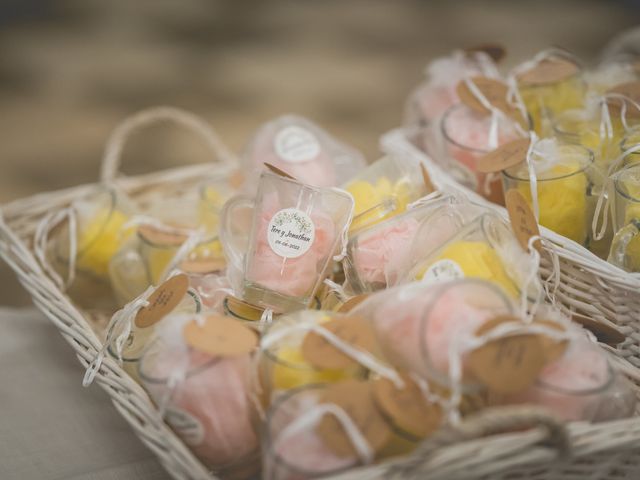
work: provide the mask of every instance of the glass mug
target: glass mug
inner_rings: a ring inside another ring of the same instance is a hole
[[[277,321],[271,324],[263,335],[263,343],[258,354],[259,388],[265,405],[269,405],[274,398],[285,391],[312,384],[327,383],[332,383],[350,378],[364,378],[366,374],[366,369],[359,365],[343,369],[316,368],[303,356],[302,345],[311,328],[295,327],[302,322],[312,325],[318,325],[331,320],[340,318],[340,314],[332,312],[304,310],[279,317]],[[268,339],[278,338],[273,342]]]
[[[269,308],[279,313],[305,308],[311,304],[318,288],[329,273],[332,259],[339,247],[353,212],[353,198],[345,191],[335,188],[313,187],[271,172],[262,172],[255,199],[243,196],[232,198],[225,206],[222,213],[221,239],[229,262],[239,277],[237,287],[243,300],[258,307]],[[236,211],[253,207],[250,234],[240,231],[234,224]]]
[[[450,108],[442,117],[440,121],[440,129],[442,137],[442,161],[456,179],[466,186],[495,203],[504,205],[504,197],[499,175],[493,174],[488,174],[477,171],[478,160],[491,151],[503,144],[522,137],[515,122],[507,118],[500,117],[498,125],[498,141],[494,148],[490,148],[489,140],[492,116],[480,114],[462,103],[458,103]]]
[[[629,272],[640,272],[640,164],[632,164],[612,176],[613,192],[613,227],[616,233],[612,242],[608,260],[611,263]]]
[[[598,172],[593,168],[594,160],[592,151],[581,145],[559,144],[551,140],[545,139],[537,142],[533,149],[531,160],[536,173],[537,183],[537,194],[539,209],[539,224],[588,248],[591,240],[591,226],[598,194],[595,184],[603,184],[602,180],[597,180]],[[532,200],[528,168],[526,162],[502,171],[505,192],[512,188],[521,192],[531,206]]]
[[[463,225],[457,224],[458,232],[421,258],[416,258],[415,266],[409,271],[405,281],[421,281],[428,284],[444,282],[461,278],[476,278],[485,280],[498,286],[512,298],[518,299],[523,289],[527,287],[525,283],[530,268],[529,255],[522,250],[508,224],[495,214],[488,212]],[[456,227],[455,222],[461,219],[447,219],[447,223],[452,232]],[[534,285],[529,285],[531,293],[527,292],[531,297],[535,297]]]
[[[620,153],[624,152],[630,148],[636,145],[640,144],[640,124],[629,129],[624,136],[620,144]],[[627,154],[624,159],[623,166],[631,165],[640,163],[640,151],[635,151]]]
[[[427,193],[420,169],[418,164],[408,159],[395,156],[389,156],[378,160],[361,171],[354,179],[342,186],[353,196],[355,204],[353,221],[350,228],[351,232],[371,226],[393,215],[404,212],[409,204]]]

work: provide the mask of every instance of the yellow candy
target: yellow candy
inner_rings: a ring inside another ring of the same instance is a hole
[[[272,376],[272,390],[286,390],[310,384],[319,383],[335,382],[352,377],[352,373],[347,370],[331,370],[327,369],[323,370],[316,369],[310,365],[302,355],[300,348],[282,347],[277,352],[278,361],[273,363]]]
[[[77,267],[82,270],[88,271],[101,277],[107,277],[109,261],[118,250],[122,244],[131,234],[131,230],[123,231],[122,228],[128,220],[127,216],[116,210],[102,209],[93,217],[88,220],[78,232],[78,250]]]
[[[494,249],[486,243],[481,241],[457,241],[445,247],[438,257],[433,262],[445,259],[451,260],[457,264],[463,272],[465,277],[478,278],[490,281],[502,287],[506,293],[515,298],[518,296],[518,289],[508,275],[503,265],[502,261]],[[427,266],[423,271],[419,273],[418,279],[422,279],[428,268]]]
[[[219,225],[219,214],[226,200],[227,196],[210,185],[204,189],[202,198],[199,204],[199,223],[206,228],[206,230],[214,233],[218,231]]]
[[[402,179],[393,184],[386,177],[381,177],[376,181],[375,185],[363,180],[358,180],[351,183],[346,188],[352,195],[355,201],[354,216],[354,220],[351,226],[351,230],[355,230],[364,226],[370,226],[399,213],[405,211],[407,206],[411,199],[411,185],[408,180]],[[385,201],[390,203],[385,206]]]
[[[575,173],[581,168],[577,161],[568,163],[552,167],[547,177],[554,177],[554,180],[538,180],[537,185],[537,192],[540,216],[539,223],[557,233],[584,245],[587,234],[587,203],[586,192],[588,181],[586,174],[582,172]],[[518,182],[518,189],[531,205],[532,201],[529,182]]]

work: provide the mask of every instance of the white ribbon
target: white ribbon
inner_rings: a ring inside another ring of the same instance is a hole
[[[107,327],[107,336],[103,345],[92,362],[87,367],[82,383],[83,387],[88,387],[93,381],[102,364],[106,353],[113,340],[118,361],[122,363],[122,352],[124,344],[131,333],[133,319],[138,311],[149,304],[148,299],[149,295],[154,291],[154,287],[150,286],[142,294],[119,310],[113,315]],[[114,335],[116,336],[114,342]]]
[[[333,257],[333,261],[340,262],[345,258],[347,254],[348,234],[351,224],[353,220],[354,212],[355,201],[351,193],[343,189],[341,189],[334,187],[332,187],[329,189],[339,194],[345,194],[349,196],[351,200],[351,207],[348,215],[347,220],[344,225],[341,234],[341,252]]]
[[[328,278],[326,278],[323,282],[330,290],[330,291],[334,292],[341,302],[347,301],[351,296],[347,294],[344,287],[335,282]]]
[[[431,204],[435,200],[441,197],[441,192],[437,190],[422,197],[407,205],[407,210],[411,210],[418,207]]]
[[[532,130],[530,133],[530,143],[526,155],[526,159],[528,170],[531,196],[532,200],[533,211],[536,221],[539,222],[539,203],[537,189],[537,178],[534,163],[532,158],[535,145],[538,139],[537,135]]]

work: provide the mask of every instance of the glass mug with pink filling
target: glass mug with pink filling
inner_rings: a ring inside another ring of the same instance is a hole
[[[223,209],[220,235],[230,266],[234,271],[231,276],[234,289],[248,303],[280,313],[306,308],[312,301],[316,291],[328,273],[332,259],[338,250],[353,213],[354,201],[350,194],[343,190],[331,187],[314,187],[272,172],[262,172],[255,198],[240,196],[231,199]]]

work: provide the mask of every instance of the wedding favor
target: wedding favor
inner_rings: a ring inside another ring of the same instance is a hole
[[[243,170],[248,176],[245,185],[245,191],[254,191],[258,175],[264,170],[264,164],[268,163],[290,174],[304,183],[319,187],[337,186],[356,175],[365,165],[364,157],[357,150],[338,141],[311,121],[296,115],[283,115],[261,126],[243,153]]]
[[[206,316],[182,315],[165,322],[139,364],[140,377],[144,386],[163,414],[167,422],[206,466],[222,477],[249,478],[258,470],[258,438],[254,427],[257,417],[250,389],[251,367],[251,353],[257,345],[257,337],[254,332],[233,319],[218,315]]]
[[[608,260],[613,264],[630,272],[640,272],[640,165],[634,164],[613,175],[613,228],[616,233],[612,242]]]
[[[313,187],[272,172],[262,172],[255,200],[247,197],[237,197],[227,203],[223,212],[222,238],[227,256],[240,276],[239,288],[242,300],[259,307],[268,308],[280,313],[306,307],[310,305],[319,286],[328,274],[332,257],[339,253],[353,213],[353,198],[341,189]],[[237,239],[231,226],[236,210],[249,206],[253,208],[251,231],[246,235],[246,251],[236,248],[245,243]]]

